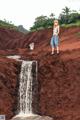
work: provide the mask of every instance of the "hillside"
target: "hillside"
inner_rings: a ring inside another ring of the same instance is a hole
[[[39,106],[39,110],[37,111],[40,115],[44,115],[49,116],[54,118],[54,120],[79,120],[80,118],[80,27],[73,27],[69,28],[61,28],[60,41],[60,54],[58,55],[51,55],[50,39],[52,35],[52,29],[47,29],[39,31],[29,33],[26,35],[24,35],[18,32],[16,32],[12,30],[0,29],[0,95],[1,93],[0,102],[0,114],[6,114],[7,116],[7,120],[8,120],[13,116],[16,114],[18,100],[17,93],[18,95],[19,79],[20,67],[21,63],[11,59],[6,58],[7,55],[20,55],[22,59],[27,60],[37,60],[38,62],[38,73],[39,93],[38,100]],[[35,47],[34,51],[29,51],[28,46],[31,42],[35,42]]]
[[[0,20],[0,28],[4,28],[17,30],[17,26],[16,26],[10,22],[8,22],[5,20],[6,21]]]
[[[0,20],[0,29],[6,29],[18,31],[26,34],[28,31],[21,25],[17,26],[15,25],[11,22],[9,22],[5,20],[3,21],[4,20]]]
[[[19,31],[25,34],[28,33],[28,29],[27,31],[23,26],[24,25],[20,25],[17,27],[18,31]]]

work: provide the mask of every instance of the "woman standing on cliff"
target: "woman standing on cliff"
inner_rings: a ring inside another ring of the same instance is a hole
[[[54,20],[53,31],[53,35],[51,39],[51,44],[52,50],[51,54],[54,54],[55,47],[57,51],[57,54],[59,54],[59,35],[58,37],[60,29],[59,25],[58,20]]]

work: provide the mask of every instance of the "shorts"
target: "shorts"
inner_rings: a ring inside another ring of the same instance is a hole
[[[60,37],[56,36],[53,35],[51,39],[51,42],[50,43],[52,47],[57,47],[59,44],[59,38]]]

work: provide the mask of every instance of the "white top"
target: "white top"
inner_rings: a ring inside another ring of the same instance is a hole
[[[59,33],[59,26],[57,26],[53,28],[53,35],[58,35]]]

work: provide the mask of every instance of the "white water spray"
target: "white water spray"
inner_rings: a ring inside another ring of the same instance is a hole
[[[32,65],[34,61],[22,61],[21,71],[20,76],[20,85],[19,89],[20,99],[20,110],[19,115],[24,116],[29,116],[33,115],[32,106],[32,84],[33,80],[32,71]],[[37,66],[35,67],[37,68]],[[37,69],[36,70],[37,73]]]
[[[29,61],[20,60],[20,56],[14,55],[16,56],[7,56],[7,58],[14,59],[18,61],[22,61],[21,69],[20,76],[19,92],[19,105],[18,114],[15,116],[14,116],[12,120],[15,120],[19,117],[24,118],[22,117],[37,116],[37,114],[33,114],[32,101],[33,95],[32,84],[33,86],[33,81],[34,79],[34,83],[37,79],[37,61]],[[33,63],[35,62],[35,66],[34,69],[36,70],[33,70]],[[35,74],[35,78],[33,77],[34,75],[32,74]],[[35,73],[32,72],[35,71]]]

